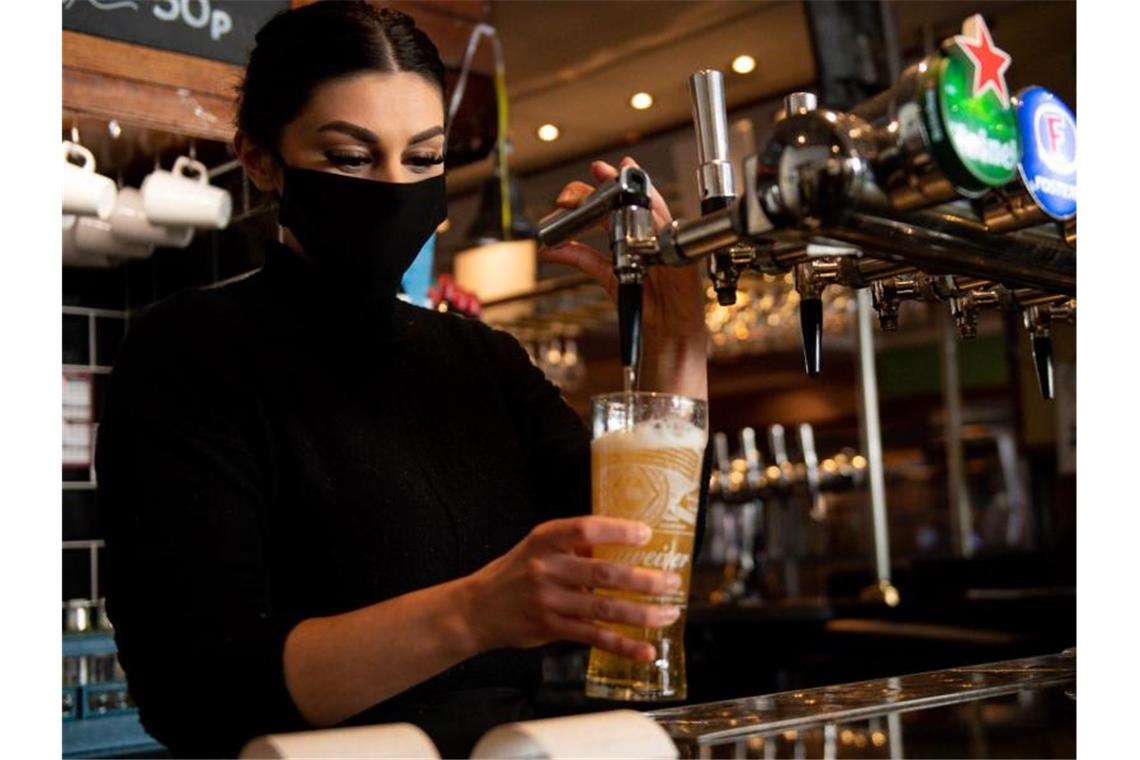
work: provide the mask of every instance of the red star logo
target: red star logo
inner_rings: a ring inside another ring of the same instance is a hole
[[[1012,56],[994,45],[990,32],[981,14],[974,14],[963,23],[963,34],[954,37],[954,41],[973,65],[974,73],[972,91],[973,96],[980,97],[988,88],[995,93],[1004,107],[1009,107],[1009,94],[1004,75],[1012,61]]]

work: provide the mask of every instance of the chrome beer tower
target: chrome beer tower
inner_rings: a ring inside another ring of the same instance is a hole
[[[798,294],[806,372],[816,376],[822,368],[823,291],[833,285],[855,290],[861,445],[867,459],[877,585],[866,594],[895,605],[899,596],[890,583],[890,563],[871,313],[877,312],[881,329],[897,329],[901,303],[913,300],[944,304],[952,321],[947,328],[968,339],[977,335],[979,314],[989,309],[1019,312],[1029,335],[1041,391],[1047,399],[1053,397],[1052,325],[1076,320],[1075,118],[1044,88],[1028,88],[1011,99],[1002,73],[1011,58],[994,45],[983,17],[974,15],[934,53],[890,78],[888,88],[845,111],[822,107],[811,92],[789,94],[763,149],[740,162],[741,195],[735,191],[734,166],[729,162],[723,74],[712,70],[697,71],[689,80],[698,150],[701,216],[654,230],[649,203],[651,180],[641,169],[625,168],[573,210],[560,210],[538,222],[538,242],[556,245],[606,217],[618,288],[622,365],[635,378],[639,356],[641,287],[650,266],[687,266],[705,261],[719,304],[735,304],[738,279],[745,271],[784,276],[790,272]],[[1037,127],[1018,126],[1023,107],[1043,102],[1059,133],[1048,127],[1044,169],[1028,164],[1043,157]]]
[[[806,370],[810,376],[821,372],[822,292],[830,285],[869,290],[883,330],[896,329],[901,302],[915,300],[946,303],[963,338],[975,337],[979,311],[998,309],[1020,311],[1030,336],[1043,395],[1052,397],[1051,324],[1075,319],[1076,269],[1075,219],[1059,224],[1039,213],[1019,180],[1007,187],[966,197],[955,185],[932,144],[921,110],[921,84],[928,60],[906,69],[893,88],[845,113],[820,107],[811,93],[789,94],[766,146],[742,161],[743,195],[734,192],[733,167],[728,161],[723,76],[718,71],[698,71],[689,79],[698,149],[702,216],[654,230],[649,206],[650,178],[642,169],[624,167],[617,178],[601,185],[578,209],[558,211],[538,223],[539,243],[556,245],[608,215],[610,248],[620,288],[619,313],[623,365],[636,369],[639,348],[641,287],[649,266],[684,266],[706,261],[719,303],[734,304],[738,279],[746,269],[775,275],[791,271],[799,294]]]

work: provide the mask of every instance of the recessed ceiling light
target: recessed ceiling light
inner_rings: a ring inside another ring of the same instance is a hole
[[[741,74],[747,74],[753,72],[756,66],[756,61],[751,55],[742,54],[733,59],[731,66],[734,72]]]
[[[645,110],[649,108],[655,103],[652,95],[646,92],[638,92],[631,96],[629,103],[631,107],[637,110]]]
[[[559,138],[560,134],[559,128],[553,124],[548,123],[540,126],[536,133],[539,139],[543,141],[550,142]]]

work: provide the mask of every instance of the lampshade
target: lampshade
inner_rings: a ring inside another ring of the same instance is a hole
[[[455,281],[461,287],[474,293],[482,303],[532,290],[536,281],[536,246],[533,238],[507,241],[493,241],[457,252],[453,262]],[[511,320],[528,313],[532,302],[523,302],[496,307],[490,316],[497,320]]]
[[[531,290],[535,286],[537,265],[536,260],[535,229],[523,213],[518,180],[508,173],[509,222],[504,229],[501,170],[496,162],[496,169],[483,185],[477,214],[466,234],[467,248],[456,253],[453,266],[456,283],[461,287],[475,293],[482,303]],[[512,319],[528,313],[531,307],[529,301],[496,308],[492,315],[496,319]]]

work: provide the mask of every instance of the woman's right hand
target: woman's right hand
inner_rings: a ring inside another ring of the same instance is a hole
[[[585,516],[549,521],[541,524],[511,550],[467,578],[470,625],[479,650],[532,647],[559,640],[575,641],[636,660],[649,662],[657,656],[653,644],[629,638],[597,625],[599,621],[645,628],[664,627],[674,622],[680,614],[678,607],[642,603],[594,594],[592,589],[607,589],[657,596],[675,593],[682,579],[674,573],[594,559],[590,555],[595,545],[644,545],[652,535],[648,526],[638,521],[596,516]]]

